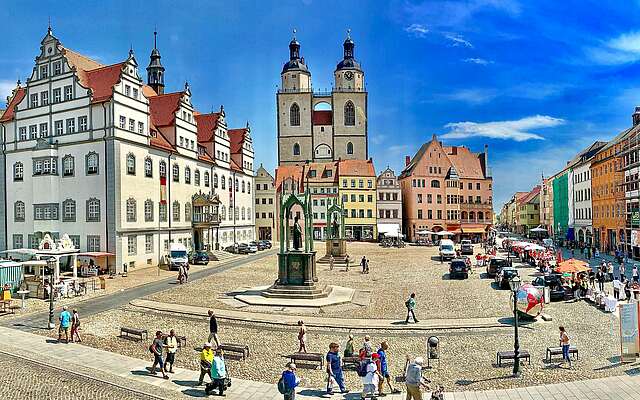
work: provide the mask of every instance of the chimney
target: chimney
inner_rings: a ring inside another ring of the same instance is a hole
[[[408,166],[411,160],[411,157],[407,155],[405,157],[405,166]]]
[[[635,109],[634,114],[633,112],[632,117],[633,125],[634,127],[640,124],[640,106],[636,106]]]
[[[452,146],[451,149],[451,155],[457,155],[457,148],[456,146]]]

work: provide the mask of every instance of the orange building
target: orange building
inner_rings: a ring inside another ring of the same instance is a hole
[[[592,193],[593,223],[595,246],[601,251],[612,252],[622,244],[625,240],[626,211],[624,185],[624,160],[622,154],[629,136],[634,128],[630,128],[621,133],[594,155],[590,168],[592,179]]]

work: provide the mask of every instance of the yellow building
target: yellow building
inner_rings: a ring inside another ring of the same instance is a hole
[[[536,227],[540,224],[540,213],[539,209],[540,201],[540,185],[538,185],[518,202],[518,233],[527,234],[532,229]]]
[[[372,160],[342,160],[338,162],[338,171],[339,195],[342,200],[343,206],[345,213],[345,231],[346,237],[355,240],[377,240],[376,203],[376,175]]]

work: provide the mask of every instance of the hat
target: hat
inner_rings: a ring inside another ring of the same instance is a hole
[[[206,342],[205,344],[204,342],[204,347],[211,347],[211,343],[210,342]]]
[[[364,339],[366,340],[370,340],[370,336],[369,335],[365,335]]]
[[[416,364],[422,366],[424,362],[424,359],[421,357],[416,357],[414,361],[415,363]]]

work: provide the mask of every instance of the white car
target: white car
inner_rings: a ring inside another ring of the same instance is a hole
[[[452,240],[446,239],[441,239],[439,246],[439,253],[441,261],[455,259],[456,255],[454,244]]]

